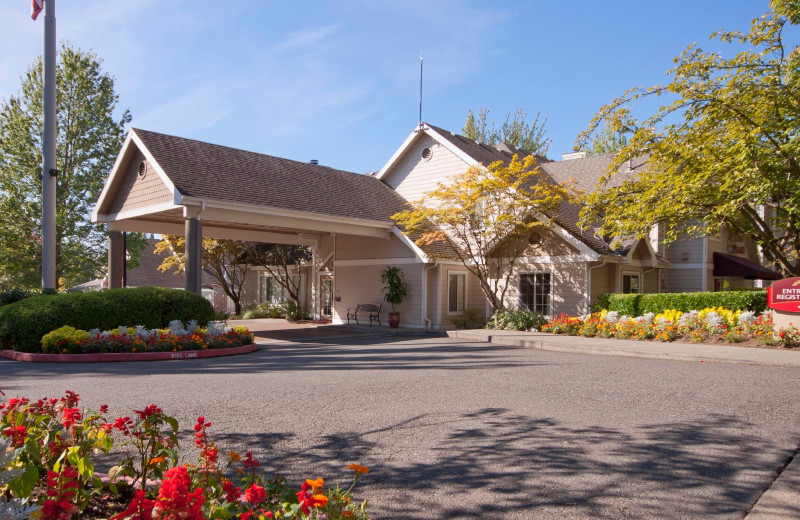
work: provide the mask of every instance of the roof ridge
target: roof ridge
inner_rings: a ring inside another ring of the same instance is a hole
[[[301,165],[318,167],[349,174],[357,175],[361,177],[369,177],[371,174],[363,174],[356,172],[334,168],[330,166],[311,163],[254,151],[205,141],[168,134],[161,132],[157,132],[150,130],[133,127],[131,127],[130,131],[143,132],[153,134],[175,139],[197,143],[207,146],[212,146],[254,155],[268,157]]]

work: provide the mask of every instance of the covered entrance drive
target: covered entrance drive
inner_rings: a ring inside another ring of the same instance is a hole
[[[386,245],[405,239],[396,229],[389,217],[404,207],[403,199],[380,181],[372,177],[157,133],[131,129],[93,213],[93,222],[107,223],[109,234],[109,288],[122,287],[123,231],[183,235],[186,239],[185,269],[187,290],[200,293],[202,237],[309,246],[315,254],[310,281],[315,314],[331,315],[335,297],[336,236],[349,242],[364,240]]]

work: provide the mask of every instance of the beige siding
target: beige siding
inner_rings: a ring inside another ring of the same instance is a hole
[[[451,329],[455,328],[453,318],[464,314],[461,312],[451,313],[448,311],[449,307],[449,273],[466,273],[466,291],[465,306],[467,310],[472,310],[477,311],[480,322],[486,319],[487,300],[480,286],[478,279],[470,273],[462,266],[451,264],[439,265],[441,272],[441,277],[439,280],[439,285],[441,292],[441,329]]]
[[[385,267],[384,265],[370,265],[366,266],[340,266],[336,268],[335,291],[335,296],[342,299],[334,302],[334,320],[343,320],[346,324],[346,313],[348,308],[354,307],[360,303],[374,303],[383,305],[381,312],[381,320],[385,326],[387,322],[387,315],[391,310],[391,305],[384,302],[382,293],[381,272]],[[423,327],[422,315],[421,284],[423,264],[409,264],[402,267],[408,286],[408,298],[397,308],[400,314],[401,326]]]
[[[659,277],[660,269],[654,269],[644,272],[642,280],[642,293],[659,293]]]
[[[354,259],[358,260],[365,259],[396,258],[410,258],[415,256],[413,251],[397,237],[393,235],[388,239],[365,237],[361,237],[349,235],[337,235],[336,242],[336,256],[337,260],[343,260]]]
[[[568,243],[561,237],[550,229],[541,229],[536,231],[541,235],[541,243],[529,245],[522,256],[528,256],[532,257],[541,256],[556,256],[579,255],[580,251]]]
[[[516,270],[511,280],[511,285],[506,293],[505,304],[507,308],[518,308],[520,296],[519,292],[520,282],[519,274],[541,272],[551,272],[551,314],[556,315],[563,313],[570,315],[579,315],[585,313],[585,298],[584,289],[586,285],[586,262],[537,263],[533,262],[523,262]]]
[[[126,172],[117,190],[116,195],[109,207],[109,213],[114,213],[136,209],[161,203],[173,201],[173,195],[158,175],[153,166],[146,163],[146,173],[142,178],[138,173],[139,166],[144,157],[138,150]]]
[[[446,148],[427,135],[422,135],[404,154],[384,178],[385,182],[409,201],[418,200],[427,192],[431,191],[437,187],[437,183],[446,182],[448,178],[465,172],[468,168],[467,164]],[[427,147],[431,149],[432,155],[428,161],[421,158],[422,150]]]
[[[601,294],[616,292],[616,266],[612,264],[606,264],[602,266],[592,269],[590,273],[591,279],[591,304],[597,303],[597,297]]]

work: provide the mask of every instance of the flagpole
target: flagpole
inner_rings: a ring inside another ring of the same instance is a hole
[[[44,5],[43,71],[43,125],[42,148],[43,163],[42,168],[42,289],[57,289],[56,270],[56,190],[57,186],[56,139],[56,35],[55,0],[45,0]]]

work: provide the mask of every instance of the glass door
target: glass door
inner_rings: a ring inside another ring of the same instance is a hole
[[[328,276],[329,277],[321,277],[321,283],[320,304],[321,314],[323,319],[332,319],[333,293],[333,278]]]

